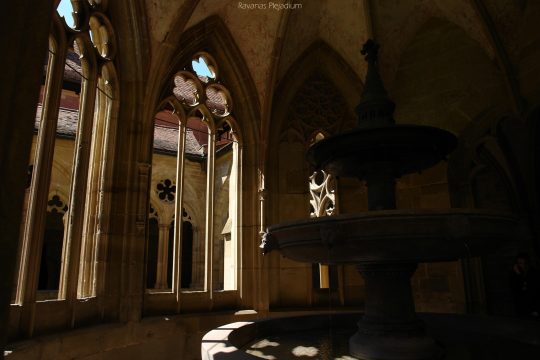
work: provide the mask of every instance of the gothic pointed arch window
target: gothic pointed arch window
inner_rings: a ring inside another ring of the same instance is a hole
[[[347,99],[326,72],[318,70],[305,75],[301,85],[288,95],[291,100],[282,106],[277,106],[276,120],[280,125],[272,136],[277,146],[273,159],[277,173],[273,179],[273,183],[278,192],[274,197],[278,210],[273,221],[280,222],[286,219],[300,219],[309,216],[313,217],[334,215],[338,213],[337,179],[333,178],[322,172],[309,167],[305,155],[310,145],[329,136],[354,128],[355,122]],[[287,284],[294,280],[303,287],[305,292],[310,293],[310,303],[321,305],[331,301],[341,301],[343,290],[342,282],[343,266],[328,266],[324,264],[315,264],[312,266],[298,265],[298,271],[287,273],[288,279],[272,285],[279,296],[280,302],[294,301],[288,294]],[[276,266],[276,270],[269,270],[279,279],[282,275],[283,270]],[[307,284],[301,280],[310,271],[312,282]],[[278,259],[286,266],[287,260]],[[277,301],[270,306],[281,306]]]
[[[54,14],[47,57],[44,67],[42,86],[36,113],[35,134],[30,158],[31,178],[24,210],[19,256],[19,271],[17,275],[17,290],[13,302],[22,306],[23,311],[29,311],[28,331],[39,322],[31,317],[41,315],[31,310],[34,302],[41,300],[69,300],[72,304],[80,299],[99,296],[104,270],[104,260],[107,232],[105,219],[110,207],[110,195],[104,190],[111,178],[113,151],[113,139],[115,135],[117,106],[117,82],[114,61],[116,49],[114,30],[107,17],[107,1],[60,0]],[[54,207],[61,201],[63,205],[62,235],[58,230],[55,240],[55,257],[48,257],[40,254],[48,253],[47,233],[52,225],[60,227],[59,217],[50,215],[61,213]],[[54,274],[54,279],[49,276],[44,286],[43,274],[47,269]],[[39,293],[46,288],[48,294]]]
[[[327,173],[323,170],[313,171],[309,178],[310,208],[310,218],[338,215],[338,207],[337,186],[335,177]],[[317,289],[336,289],[338,281],[337,268],[335,265],[331,266],[327,264],[313,264],[312,275],[313,283],[313,287]],[[310,142],[310,146],[328,136],[320,129],[312,135]]]
[[[222,83],[218,65],[211,55],[205,52],[195,53],[184,69],[174,74],[168,95],[161,104],[154,119],[154,131],[150,201],[159,202],[171,212],[174,219],[174,230],[172,239],[165,247],[173,250],[172,265],[167,261],[157,262],[158,272],[170,270],[171,285],[162,291],[186,297],[194,296],[211,301],[217,295],[237,290],[237,277],[239,200],[240,145],[241,141],[233,114],[233,100],[226,84]],[[172,187],[166,184],[174,184],[174,200],[165,193],[171,194]],[[148,295],[156,294],[156,289],[149,289]],[[170,183],[162,182],[164,178],[170,179]],[[159,187],[159,192],[151,190]]]

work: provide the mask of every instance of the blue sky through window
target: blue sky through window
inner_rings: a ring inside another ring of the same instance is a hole
[[[61,0],[58,6],[57,10],[60,16],[65,18],[66,24],[72,28],[76,26],[75,25],[72,13],[73,9],[72,5],[70,0]]]
[[[215,79],[215,75],[212,70],[208,67],[208,65],[203,57],[200,57],[196,60],[192,60],[192,65],[193,69],[198,76],[203,77]]]

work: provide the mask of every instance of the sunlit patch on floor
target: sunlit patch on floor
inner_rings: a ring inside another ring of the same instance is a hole
[[[266,355],[260,351],[256,350],[246,350],[246,353],[264,359],[273,360],[277,359],[275,356],[271,355]]]
[[[243,350],[254,356],[265,359],[303,359],[332,360],[356,360],[356,358],[348,355],[348,341],[350,337],[357,329],[352,328],[334,329],[330,332],[326,329],[319,330],[283,332],[278,335],[268,335],[255,340],[251,343],[246,344]]]
[[[264,348],[269,346],[274,347],[279,346],[279,344],[278,342],[274,342],[267,339],[262,339],[264,340],[259,341],[252,345],[251,346],[252,349],[259,349]]]
[[[292,354],[298,357],[303,356],[313,357],[317,355],[319,352],[318,348],[313,347],[297,346],[292,350]]]

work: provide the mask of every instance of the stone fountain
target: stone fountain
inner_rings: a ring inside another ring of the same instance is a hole
[[[396,210],[395,181],[401,176],[425,170],[444,160],[457,144],[456,137],[448,131],[428,126],[396,124],[393,117],[395,104],[389,99],[377,69],[378,44],[369,39],[361,51],[369,65],[361,102],[357,107],[358,125],[356,129],[319,141],[310,148],[307,155],[308,161],[316,168],[338,177],[354,177],[367,183],[369,212],[325,217],[280,224],[269,227],[261,245],[264,254],[277,249],[285,257],[302,262],[330,264],[355,264],[365,282],[365,312],[358,324],[358,331],[349,339],[349,350],[351,355],[361,359],[435,359],[442,357],[443,350],[425,331],[424,324],[416,314],[410,280],[419,262],[448,261],[470,256],[476,256],[511,237],[517,220],[508,214],[468,209],[424,210]]]
[[[277,250],[285,257],[301,262],[331,264],[355,264],[365,281],[365,309],[357,330],[348,341],[348,354],[360,359],[410,360],[443,358],[445,349],[440,345],[456,334],[462,336],[457,342],[460,346],[478,335],[467,333],[467,329],[478,329],[481,334],[492,333],[490,339],[525,339],[527,332],[518,324],[457,315],[429,316],[416,314],[410,280],[419,262],[449,261],[481,254],[512,237],[517,221],[512,215],[485,210],[463,209],[423,210],[396,210],[395,181],[401,176],[425,170],[444,160],[457,144],[456,137],[448,131],[428,126],[396,124],[393,117],[395,105],[388,97],[377,68],[378,45],[370,39],[361,50],[369,65],[361,102],[357,107],[358,127],[354,130],[321,140],[309,148],[307,159],[315,168],[340,177],[354,177],[367,183],[369,212],[323,217],[274,225],[268,228],[261,245],[263,254]],[[203,338],[202,351],[203,359],[257,359],[240,350],[255,339],[294,330],[304,334],[310,329],[332,327],[339,322],[348,324],[353,317],[346,315],[316,316],[300,318],[271,319],[253,323],[237,323],[225,325],[210,332]],[[451,323],[454,330],[451,335],[438,331],[437,341],[429,335]],[[460,355],[446,354],[446,358],[464,358]],[[492,348],[484,344],[478,345],[483,351]],[[510,354],[515,355],[513,345],[508,345]],[[529,343],[536,344],[540,339],[532,338]],[[335,359],[334,354],[323,358]],[[428,332],[423,318],[429,326]]]

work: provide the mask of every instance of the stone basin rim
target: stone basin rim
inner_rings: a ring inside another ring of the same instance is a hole
[[[462,209],[447,209],[443,210],[386,210],[322,217],[273,225],[268,228],[261,245],[264,254],[277,250],[285,257],[300,262],[332,264],[382,264],[413,263],[435,261],[451,261],[484,253],[486,248],[494,250],[513,234],[518,218],[512,214],[490,210]]]
[[[293,227],[339,223],[358,220],[378,220],[391,219],[404,220],[410,217],[412,221],[418,221],[419,219],[432,217],[437,218],[465,217],[466,218],[486,218],[497,219],[514,222],[519,218],[513,213],[487,209],[477,209],[451,208],[449,209],[403,209],[381,210],[375,210],[351,214],[344,214],[291,221],[284,222],[268,226],[267,231],[270,233],[279,230],[284,230]]]

